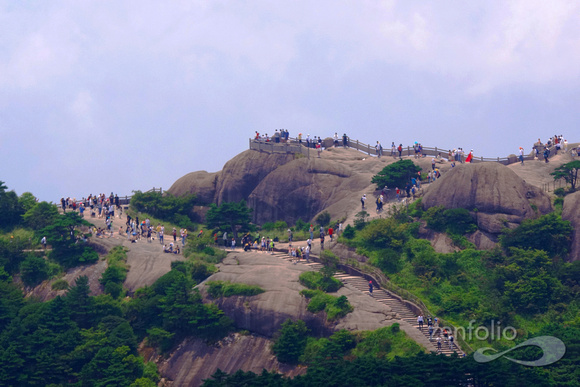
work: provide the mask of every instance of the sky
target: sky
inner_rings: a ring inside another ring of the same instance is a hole
[[[241,1],[19,1],[0,0],[0,180],[19,195],[29,191],[41,200],[57,202],[62,197],[114,192],[122,196],[156,187],[167,189],[181,176],[197,170],[219,171],[228,160],[248,149],[248,139],[256,132],[272,134],[276,128],[286,128],[292,137],[299,133],[330,138],[335,132],[369,143],[412,145],[416,140],[429,147],[473,149],[476,156],[501,157],[516,153],[520,145],[529,150],[534,142],[560,133],[571,142],[580,142],[580,1],[521,0],[517,1],[335,1]]]

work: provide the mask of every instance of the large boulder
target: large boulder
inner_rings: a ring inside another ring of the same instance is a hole
[[[276,153],[272,154],[252,150],[248,150],[241,153],[226,163],[223,169],[220,173],[216,182],[215,202],[218,204],[225,202],[237,202],[243,199],[247,199],[252,192],[268,174],[285,164],[291,161],[295,158],[295,154],[285,153]]]
[[[446,208],[464,208],[468,210],[475,216],[479,229],[490,234],[499,234],[504,227],[512,228],[516,227],[525,219],[534,217],[540,214],[545,214],[551,211],[551,205],[549,197],[538,188],[527,183],[510,169],[498,163],[463,164],[451,169],[433,184],[426,193],[422,201],[425,209],[435,206],[442,206]],[[490,237],[485,237],[486,244]]]
[[[299,294],[304,288],[299,282],[298,277],[303,272],[311,269],[305,265],[293,265],[283,259],[268,254],[239,252],[235,254],[230,253],[220,266],[220,271],[210,277],[207,281],[221,280],[260,286],[265,292],[255,296],[236,296],[214,299],[206,293],[205,282],[199,286],[205,302],[213,302],[229,316],[233,319],[236,327],[268,337],[273,337],[286,319],[303,320],[314,336],[326,336],[337,330],[343,329],[354,330],[373,330],[391,324],[397,316],[388,306],[379,303],[354,288],[346,286],[337,291],[336,296],[345,295],[354,308],[354,312],[335,322],[327,322],[323,311],[315,314],[307,311],[308,300]]]
[[[573,229],[571,250],[569,256],[569,260],[572,261],[580,260],[580,191],[565,196],[562,213],[562,219],[570,221],[572,225]]]
[[[360,190],[369,185],[368,178],[353,173],[350,168],[343,164],[324,159],[315,158],[311,159],[302,158],[293,161],[271,172],[254,190],[248,198],[249,205],[254,209],[253,215],[255,223],[261,223],[283,219],[292,224],[299,219],[308,220],[327,207],[349,196],[353,196],[353,190]]]
[[[201,386],[204,379],[208,379],[219,369],[227,373],[234,373],[240,370],[248,372],[261,373],[263,369],[279,372],[287,377],[292,377],[306,373],[306,368],[278,362],[275,356],[270,350],[272,343],[268,338],[252,335],[233,334],[215,343],[209,343],[200,339],[185,339],[170,356],[162,359],[158,365],[160,373],[164,378],[169,379],[174,386]]]
[[[182,196],[190,194],[196,194],[201,203],[208,204],[214,203],[216,191],[216,183],[220,174],[219,172],[213,173],[209,173],[205,171],[195,171],[197,172],[192,172],[180,178],[172,185],[168,191],[171,194],[177,196]]]

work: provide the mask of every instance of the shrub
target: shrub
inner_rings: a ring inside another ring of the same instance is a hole
[[[318,290],[312,290],[308,289],[300,292],[300,294],[310,299],[307,308],[309,312],[316,313],[323,310],[327,313],[327,320],[331,321],[344,316],[349,313],[352,312],[353,308],[350,304],[345,296],[335,297]]]
[[[370,215],[369,213],[363,210],[359,212],[355,215],[355,219],[353,223],[355,228],[358,230],[362,230],[365,226],[367,224],[367,220]]]
[[[191,263],[191,276],[198,284],[218,271],[218,270],[214,265],[205,263],[198,261]]]
[[[295,322],[289,319],[283,322],[272,347],[272,350],[280,362],[287,363],[296,363],[303,353],[307,343],[307,337],[308,329],[302,319]]]
[[[327,226],[330,222],[331,218],[330,214],[326,211],[324,211],[324,212],[318,215],[315,220],[318,225],[323,227]]]
[[[284,221],[278,221],[274,223],[274,229],[279,230],[286,230],[288,227],[287,223]]]
[[[272,222],[267,222],[262,225],[262,230],[267,231],[271,231],[275,229],[275,224]]]
[[[343,237],[347,239],[353,239],[355,236],[355,228],[353,227],[350,224],[346,226],[342,234]]]
[[[423,213],[423,217],[427,222],[427,226],[433,230],[441,232],[446,232],[450,234],[462,235],[467,233],[471,233],[477,230],[477,227],[473,218],[468,210],[462,208],[446,209],[442,206],[433,206]]]
[[[564,197],[566,194],[566,192],[564,188],[556,188],[558,189],[554,190],[554,194],[559,197]]]
[[[299,282],[304,286],[310,289],[315,290],[321,290],[325,292],[335,292],[339,290],[343,285],[341,281],[333,277],[325,277],[322,273],[309,271],[301,274],[299,278]]]
[[[571,242],[572,227],[569,221],[564,221],[558,214],[551,213],[535,219],[524,220],[519,227],[513,230],[506,230],[500,238],[501,245],[506,249],[510,247],[515,247],[523,249],[535,249],[547,251],[550,255],[562,255],[567,253]]]
[[[110,294],[113,298],[117,298],[121,295],[123,291],[123,287],[120,283],[112,282],[107,282],[104,287],[104,291],[106,294]]]
[[[35,286],[43,281],[48,278],[48,264],[44,258],[33,255],[28,255],[25,259],[20,265],[20,270],[21,276],[23,283],[27,286]]]
[[[51,288],[53,290],[67,290],[69,287],[69,285],[67,281],[63,279],[58,279],[52,283]]]

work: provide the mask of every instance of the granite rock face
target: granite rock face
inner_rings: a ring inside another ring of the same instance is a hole
[[[573,229],[571,248],[569,256],[569,260],[572,261],[580,260],[580,191],[575,192],[575,193],[567,195],[564,200],[562,215],[562,219],[570,221],[574,230]]]
[[[252,221],[259,224],[282,219],[291,224],[300,218],[306,221],[310,220],[323,210],[327,210],[336,217],[343,216],[345,205],[340,200],[360,197],[359,191],[368,188],[373,173],[369,170],[360,171],[361,166],[359,160],[354,167],[348,151],[344,156],[332,159],[315,157],[315,150],[310,158],[292,154],[273,154],[250,150],[246,150],[226,163],[222,171],[211,174],[204,171],[191,173],[177,180],[168,191],[176,196],[195,192],[204,203],[237,202],[244,199],[253,210]],[[325,156],[330,156],[329,152],[325,150]]]
[[[195,171],[197,172],[192,172],[178,179],[171,187],[168,192],[176,196],[182,196],[190,194],[196,194],[198,198],[202,203],[209,204],[214,202],[216,193],[216,183],[220,175],[220,172],[213,173],[209,173],[205,171]]]
[[[324,312],[312,313],[307,310],[308,300],[299,294],[304,288],[299,282],[299,274],[310,269],[305,265],[292,265],[285,261],[267,254],[241,252],[234,254],[230,253],[220,266],[220,271],[210,277],[206,281],[227,281],[260,286],[265,292],[255,296],[233,296],[214,299],[205,292],[205,282],[199,285],[204,301],[214,303],[234,320],[236,327],[267,337],[273,337],[286,319],[303,320],[314,336],[327,336],[340,329],[357,330],[373,330],[391,324],[397,316],[389,307],[381,304],[357,290],[347,285],[332,295],[338,296],[345,295],[355,310],[343,318],[333,322],[328,322]]]
[[[476,220],[479,229],[492,236],[499,234],[504,227],[515,228],[525,219],[548,213],[552,210],[549,197],[536,187],[528,184],[510,169],[498,163],[484,163],[460,165],[450,170],[433,184],[423,198],[422,203],[425,209],[435,206],[442,206],[446,208],[464,208],[470,211]],[[487,236],[485,240],[491,239]]]

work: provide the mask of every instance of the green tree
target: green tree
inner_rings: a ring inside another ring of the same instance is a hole
[[[6,191],[7,187],[4,182],[0,181],[0,229],[10,229],[18,225],[20,221],[20,217],[24,212],[19,202],[17,194],[13,191]]]
[[[78,213],[74,212],[69,212],[55,218],[55,220],[48,226],[39,231],[39,235],[46,236],[48,242],[53,248],[50,257],[67,267],[72,267],[81,264],[93,262],[98,260],[98,254],[91,248],[85,244],[77,243],[78,228],[82,225],[91,225],[80,217]]]
[[[37,199],[32,193],[28,192],[25,192],[20,196],[19,200],[19,204],[23,211],[25,212],[29,210],[34,207],[37,203]]]
[[[71,318],[82,328],[89,328],[91,321],[91,313],[92,300],[90,296],[91,291],[88,282],[88,276],[80,276],[75,280],[75,285],[68,290],[66,294],[65,300],[71,312]]]
[[[551,303],[559,302],[565,293],[565,288],[553,273],[552,263],[545,251],[539,250],[527,250],[511,247],[510,255],[506,257],[505,262],[497,266],[495,270],[496,281],[506,300],[511,306],[523,312],[532,312],[545,311]]]
[[[559,179],[564,178],[567,183],[571,185],[571,190],[575,192],[576,185],[578,181],[578,173],[580,170],[580,160],[576,160],[563,165],[562,165],[554,170],[555,171],[549,174],[554,177],[554,181]]]
[[[535,249],[547,251],[550,255],[558,255],[562,256],[569,251],[571,240],[571,236],[573,229],[569,221],[562,220],[560,216],[555,213],[551,213],[535,219],[529,219],[522,222],[519,227],[513,230],[505,230],[504,234],[500,237],[500,242],[505,249],[512,247],[524,249]]]
[[[418,172],[422,170],[420,167],[415,164],[410,160],[406,159],[404,160],[400,160],[383,168],[384,169],[372,178],[371,183],[376,184],[378,189],[382,189],[387,186],[391,188],[397,187],[402,188],[410,181],[412,177],[416,177]]]
[[[304,321],[300,320],[293,322],[291,319],[287,319],[282,325],[278,337],[273,344],[272,349],[280,362],[289,363],[297,363],[306,346],[308,329]]]
[[[143,375],[144,366],[143,359],[136,356],[130,353],[130,348],[126,346],[115,348],[108,346],[100,349],[93,359],[86,365],[82,368],[81,377],[82,385],[93,386],[127,386]]]
[[[232,233],[233,237],[237,238],[238,229],[243,232],[249,230],[250,220],[250,216],[252,209],[246,206],[246,201],[242,200],[239,202],[225,202],[218,206],[214,204],[211,205],[206,215],[206,222],[209,228],[216,228],[227,231]]]
[[[57,207],[53,204],[44,201],[39,203],[36,203],[23,214],[22,218],[26,226],[30,227],[34,230],[40,230],[51,225],[59,216]]]
[[[149,214],[157,218],[175,223],[183,227],[193,228],[193,223],[196,219],[192,211],[194,206],[199,203],[195,194],[187,195],[181,197],[172,195],[168,193],[151,192],[143,193],[140,191],[136,191],[131,199],[130,205],[135,211]]]
[[[46,260],[41,257],[29,254],[21,264],[20,267],[21,276],[23,283],[27,286],[35,286],[43,281],[48,278],[49,270]]]

